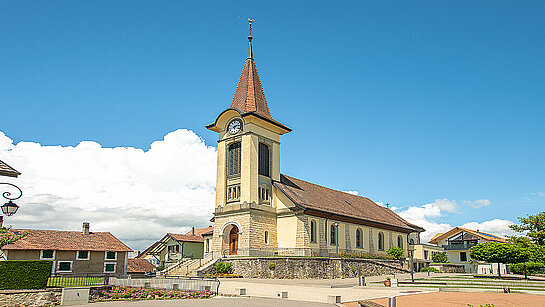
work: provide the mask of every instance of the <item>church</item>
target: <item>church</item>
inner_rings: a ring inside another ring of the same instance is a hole
[[[213,123],[205,127],[219,134],[217,161],[217,177],[213,237],[210,251],[214,258],[235,256],[336,256],[343,252],[383,254],[391,247],[399,247],[407,250],[410,244],[420,244],[420,234],[424,229],[408,222],[389,209],[378,205],[368,198],[331,189],[283,174],[280,170],[280,136],[293,131],[274,118],[270,112],[254,60],[252,48],[252,37],[250,32],[247,57],[230,107],[219,114]]]

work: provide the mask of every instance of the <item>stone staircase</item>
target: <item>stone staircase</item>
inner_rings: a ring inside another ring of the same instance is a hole
[[[197,276],[202,273],[203,270],[208,268],[218,260],[212,257],[212,255],[208,255],[201,259],[187,259],[179,262],[175,265],[168,268],[161,272],[161,276]]]

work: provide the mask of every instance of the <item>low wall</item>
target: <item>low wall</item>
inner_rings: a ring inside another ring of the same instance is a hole
[[[36,307],[54,306],[59,304],[61,299],[61,289],[56,289],[54,290],[5,290],[0,292],[0,306],[11,307],[27,306]]]
[[[247,258],[230,258],[222,259],[223,261],[232,263],[233,273],[240,274],[246,278],[267,278],[290,279],[320,279],[349,278],[361,276],[370,276],[405,273],[410,272],[407,263],[393,260],[389,260],[330,258],[290,257],[249,257]],[[274,263],[274,269],[269,268],[270,263]]]
[[[464,265],[454,264],[445,263],[441,264],[430,264],[429,266],[437,269],[441,272],[446,273],[465,273],[465,270]]]

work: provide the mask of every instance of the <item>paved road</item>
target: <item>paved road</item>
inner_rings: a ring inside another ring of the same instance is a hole
[[[248,307],[273,307],[277,306],[282,307],[331,307],[336,305],[330,304],[311,302],[305,302],[290,300],[263,298],[229,297],[216,297],[211,299],[197,299],[175,300],[139,301],[127,301],[109,302],[95,303],[91,305],[76,305],[74,306],[89,307],[157,307],[186,306],[209,307],[225,306]]]

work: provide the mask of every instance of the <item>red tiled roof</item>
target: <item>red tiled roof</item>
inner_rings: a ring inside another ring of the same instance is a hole
[[[140,258],[144,257],[155,247],[161,243],[159,241],[154,243],[153,244],[141,253],[134,258]]]
[[[21,173],[16,170],[4,162],[0,160],[0,176],[3,176],[16,177],[21,174]]]
[[[130,273],[145,273],[152,272],[154,271],[156,267],[148,261],[145,259],[129,258],[128,261],[127,268],[127,272]]]
[[[201,236],[206,234],[214,230],[212,226],[209,227],[203,228],[196,228],[194,229],[196,237],[197,236]],[[193,231],[194,230],[191,230],[184,235],[188,236],[191,236]]]
[[[411,231],[423,231],[424,229],[406,221],[391,210],[378,205],[368,198],[355,195],[331,189],[291,177],[285,175],[281,175],[280,182],[274,182],[274,185],[296,204],[306,210],[322,212],[359,220],[373,224],[379,228],[388,226]]]
[[[186,235],[180,234],[168,233],[167,235],[178,241],[183,242],[195,242],[200,243],[204,242],[204,238],[203,237],[199,235],[199,236]]]
[[[86,235],[78,231],[39,230],[31,229],[12,229],[11,231],[17,234],[28,232],[26,236],[11,244],[2,247],[2,249],[9,250],[71,250],[94,251],[107,251],[132,252],[132,250],[109,232],[92,232]]]

